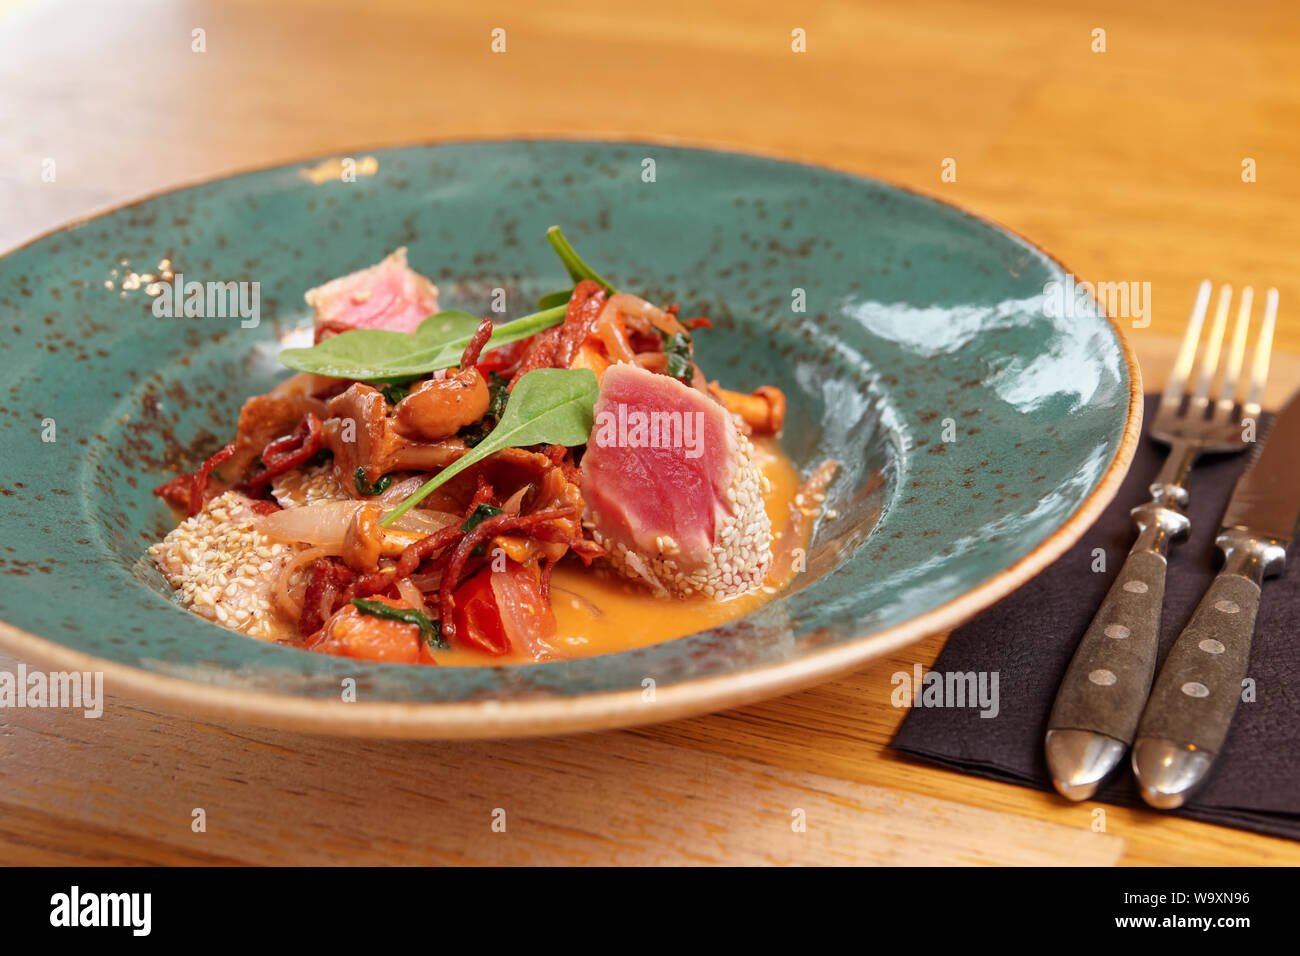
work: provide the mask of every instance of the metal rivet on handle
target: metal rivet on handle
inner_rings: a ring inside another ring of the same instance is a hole
[[[1115,639],[1123,639],[1128,638],[1131,634],[1130,629],[1121,624],[1110,624],[1105,627],[1103,633],[1108,637]]]
[[[1093,683],[1100,686],[1109,686],[1117,683],[1117,677],[1112,671],[1104,669],[1098,669],[1093,671],[1088,675],[1088,679]]]
[[[1210,691],[1204,684],[1194,681],[1183,683],[1181,690],[1186,696],[1197,698],[1204,698],[1209,696]]]
[[[1216,602],[1214,608],[1219,611],[1226,614],[1234,614],[1240,611],[1239,605],[1232,601],[1224,599]]]
[[[1149,590],[1148,585],[1141,581],[1134,580],[1125,583],[1122,588],[1127,592],[1140,594],[1145,593]]]
[[[1212,654],[1222,654],[1226,650],[1225,645],[1217,640],[1210,638],[1206,638],[1197,645],[1202,651]]]

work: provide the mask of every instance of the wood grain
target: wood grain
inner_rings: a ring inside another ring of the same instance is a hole
[[[1300,107],[1300,6],[1280,0],[1227,7],[1206,0],[1144,9],[1121,0],[1043,5],[1031,0],[767,3],[666,1],[652,5],[404,2],[196,0],[160,4],[136,0],[0,0],[0,248],[136,195],[250,166],[428,139],[562,134],[661,137],[755,149],[880,176],[955,201],[1033,238],[1089,281],[1151,282],[1152,323],[1130,333],[1149,373],[1168,360],[1201,276],[1281,289],[1280,347],[1300,352],[1300,328],[1287,311],[1298,299]],[[0,861],[13,863],[578,862],[1300,863],[1297,845],[1137,810],[1106,808],[1106,832],[1093,833],[1093,806],[934,769],[884,749],[904,712],[889,706],[889,674],[933,661],[943,641],[938,636],[821,687],[744,709],[632,731],[526,743],[451,745],[333,740],[185,721],[112,697],[100,722],[61,712],[0,711]],[[1273,376],[1277,394],[1300,381],[1291,358]],[[506,29],[507,52],[491,53],[490,30]],[[806,30],[807,54],[791,53],[792,29]],[[192,808],[207,809],[207,832],[191,831]],[[790,830],[792,808],[807,811],[807,832]],[[490,831],[493,808],[506,809],[506,833]],[[943,159],[956,160],[957,182],[940,181]],[[1094,29],[1106,30],[1106,53],[1091,52]],[[191,52],[193,29],[205,30],[206,53]],[[1243,159],[1256,161],[1257,182],[1242,182]],[[53,159],[57,179],[42,182],[43,162]]]
[[[771,765],[624,733],[487,744],[359,743],[192,722],[178,754],[175,721],[119,703],[97,721],[75,712],[14,712],[8,725],[16,746],[5,759],[26,764],[21,781],[8,780],[7,800],[27,811],[77,819],[112,834],[94,841],[98,854],[114,854],[124,832],[141,837],[146,859],[162,843],[204,858],[269,863],[292,861],[305,864],[546,863],[560,859],[577,864],[753,863],[1056,864],[1063,860],[1110,865],[1123,853],[1123,838],[1059,823],[1027,819],[1008,832],[1002,813],[944,799]],[[74,761],[54,759],[41,738],[57,734],[62,753],[94,754]],[[196,808],[204,811],[204,831],[192,828]],[[125,763],[153,772],[120,774]]]

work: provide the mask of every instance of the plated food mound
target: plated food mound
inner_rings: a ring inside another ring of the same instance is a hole
[[[232,440],[193,473],[179,474],[155,490],[185,517],[150,554],[186,608],[232,630],[314,651],[374,661],[455,664],[543,661],[613,651],[699,630],[747,612],[784,588],[799,570],[822,493],[836,466],[825,462],[803,482],[775,443],[785,415],[784,395],[769,385],[744,395],[707,380],[696,362],[696,333],[711,323],[618,291],[586,265],[554,226],[547,235],[574,285],[540,300],[536,313],[500,324],[458,310],[438,311],[438,289],[407,265],[406,250],[305,293],[314,315],[314,346],[282,350],[281,361],[297,372],[270,392],[245,401]]]

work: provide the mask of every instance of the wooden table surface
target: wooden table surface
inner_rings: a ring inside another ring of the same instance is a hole
[[[220,0],[0,0],[0,248],[139,194],[243,168],[400,142],[525,135],[647,136],[750,148],[880,176],[959,203],[1030,236],[1086,280],[1151,282],[1153,322],[1130,335],[1150,374],[1167,356],[1201,277],[1279,287],[1283,304],[1279,346],[1300,353],[1300,276],[1294,268],[1300,244],[1300,6],[1288,0],[1253,3],[1013,2],[830,2],[489,3]],[[63,711],[0,711],[0,861],[14,863],[670,862],[815,863],[1300,863],[1300,845],[1134,810],[1106,807],[1104,832],[1094,832],[1094,806],[934,769],[884,749],[905,712],[889,705],[891,673],[932,662],[943,642],[939,635],[823,686],[743,709],[631,731],[523,742],[456,744],[337,740],[184,720],[110,696],[100,721]],[[1274,393],[1300,382],[1300,362],[1281,359]],[[505,29],[506,52],[492,53],[492,29]],[[805,31],[806,53],[791,51],[793,30]],[[955,160],[956,182],[940,178],[946,159]],[[806,813],[806,833],[791,828],[794,810]],[[194,832],[194,809],[204,809],[206,830]],[[505,833],[492,829],[495,810],[505,811]]]

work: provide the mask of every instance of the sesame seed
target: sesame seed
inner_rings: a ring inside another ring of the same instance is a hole
[[[186,519],[161,542],[152,546],[148,551],[185,606],[211,620],[255,636],[274,639],[284,630],[284,623],[277,617],[270,600],[270,588],[277,572],[295,551],[284,545],[267,546],[265,537],[252,527],[256,516],[243,496],[229,492],[211,501],[198,515]]]

